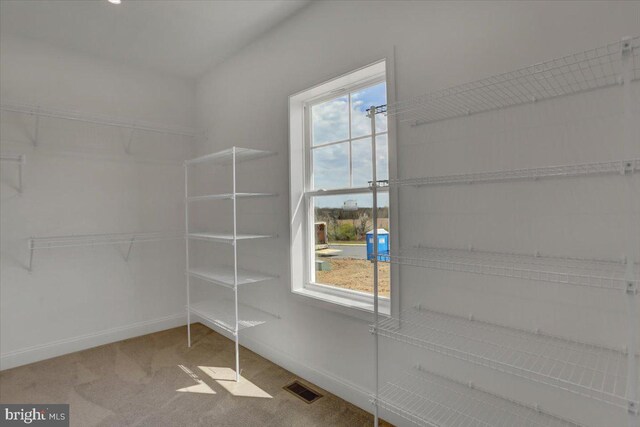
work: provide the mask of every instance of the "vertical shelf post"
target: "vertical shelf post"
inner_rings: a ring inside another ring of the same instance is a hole
[[[377,208],[377,188],[378,184],[377,180],[376,135],[376,107],[372,105],[369,110],[369,117],[371,122],[372,140],[372,181],[371,185],[372,191],[372,199],[373,245],[373,258],[372,262],[373,268],[373,295],[374,317],[374,367],[375,371],[374,378],[374,426],[378,427],[379,423],[378,404],[379,377],[378,368],[379,363],[378,346],[378,317],[379,312],[378,279],[378,242],[377,221],[378,217]]]
[[[19,156],[18,167],[18,191],[21,195],[23,192],[23,169],[25,162],[25,154],[24,156],[23,154]]]
[[[184,168],[185,190],[185,238],[186,260],[186,274],[187,316],[187,325],[188,343],[188,347],[191,347],[191,343],[190,312],[190,275],[188,274],[190,262],[189,261],[189,204],[188,200],[189,195],[188,188],[188,165],[185,161]]]
[[[39,138],[39,121],[40,123],[39,106],[36,110],[35,115],[34,129],[33,146],[36,147],[38,146]]]
[[[29,259],[28,272],[31,273],[33,269],[32,267],[33,265],[34,244],[33,238],[30,238],[28,242],[28,246],[30,253]]]
[[[235,379],[237,383],[240,378],[239,353],[239,324],[238,301],[238,266],[237,243],[237,204],[236,171],[236,148],[235,145],[232,149],[232,164],[233,186],[232,192],[233,196],[233,245],[234,267],[234,288],[235,322],[234,336],[235,342]]]
[[[637,283],[635,275],[635,263],[638,258],[640,246],[640,231],[636,220],[634,222],[633,199],[628,202],[629,212],[629,238],[627,244],[627,255],[625,277],[627,282],[628,342],[627,355],[628,359],[627,368],[627,392],[629,427],[636,427],[640,425],[638,402],[638,373],[636,359],[638,348],[638,329],[639,325],[637,301]],[[621,46],[622,81],[623,87],[624,123],[625,152],[628,156],[637,155],[634,151],[634,146],[637,146],[637,137],[634,133],[635,120],[633,110],[634,109],[631,82],[633,75],[633,49],[631,37],[621,39]],[[626,178],[631,199],[633,193],[632,172]]]

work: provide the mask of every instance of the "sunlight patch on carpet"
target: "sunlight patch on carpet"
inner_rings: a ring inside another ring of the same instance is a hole
[[[206,394],[216,394],[216,392],[207,384],[203,381],[192,371],[183,365],[178,365],[180,369],[192,378],[197,384],[176,390],[178,392],[184,392]]]
[[[213,367],[199,366],[198,368],[224,388],[231,394],[238,397],[272,398],[272,396],[250,381],[241,376],[238,382],[235,381],[235,372],[232,368],[218,367]]]

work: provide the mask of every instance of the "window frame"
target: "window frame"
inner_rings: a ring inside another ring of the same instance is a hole
[[[391,89],[388,68],[389,60],[382,60],[290,97],[290,120],[294,119],[292,115],[292,100],[296,97],[331,84],[338,84],[339,88],[332,90],[325,90],[300,102],[302,110],[302,140],[303,176],[294,176],[293,164],[291,164],[290,187],[294,187],[294,180],[302,181],[302,188],[298,188],[299,202],[296,208],[302,208],[301,222],[303,247],[302,266],[293,264],[299,261],[300,253],[291,248],[292,293],[327,302],[334,306],[341,306],[367,313],[373,312],[373,295],[367,292],[346,289],[310,280],[313,273],[311,269],[315,267],[315,215],[311,205],[313,198],[317,196],[330,196],[354,194],[373,194],[369,187],[353,187],[333,189],[312,189],[313,168],[312,153],[314,147],[312,143],[311,108],[315,105],[385,82],[388,102],[390,102]],[[349,102],[349,138],[316,146],[325,147],[341,143],[349,142],[349,185],[353,183],[353,163],[351,157],[352,142],[362,139],[371,138],[372,134],[352,138],[351,118],[353,113]],[[360,71],[381,64],[385,66],[384,71],[372,74],[355,82],[340,84],[342,80]],[[388,120],[387,130],[375,135],[386,135],[390,178],[394,169],[390,163],[396,159],[391,152],[394,146],[391,142],[393,132]],[[396,300],[392,286],[391,297],[379,296],[380,313],[389,315],[391,311],[391,299]],[[393,227],[390,213],[394,212],[392,198],[388,188],[382,188],[378,190],[389,195],[390,229]],[[293,126],[290,135],[290,150],[294,150]],[[292,194],[291,207],[292,216],[297,213]],[[292,217],[292,242],[295,232],[293,228],[296,221]],[[300,281],[300,266],[302,270],[302,276]],[[300,143],[299,137],[296,143]]]
[[[331,284],[314,281],[315,263],[315,246],[309,243],[315,240],[315,214],[311,201],[316,197],[328,196],[373,194],[369,187],[353,187],[353,169],[352,146],[354,141],[372,139],[373,133],[352,138],[352,117],[351,94],[377,85],[386,82],[385,76],[377,76],[360,83],[344,87],[338,91],[333,91],[319,98],[306,102],[304,106],[305,137],[306,169],[304,191],[307,220],[307,236],[306,255],[308,264],[306,270],[304,286],[315,290],[341,294],[346,291],[348,297],[358,297],[362,294],[369,295],[369,293],[343,289]],[[344,143],[348,143],[348,149],[347,153],[349,164],[349,187],[345,187],[333,189],[315,189],[313,181],[314,176],[313,165],[314,150],[321,148]],[[313,107],[334,99],[342,97],[346,95],[349,100],[348,117],[348,138],[319,145],[313,145],[313,132],[312,111]],[[379,192],[388,193],[388,187],[379,189]],[[388,135],[388,129],[376,135]]]

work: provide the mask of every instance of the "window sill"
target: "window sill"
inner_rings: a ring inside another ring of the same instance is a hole
[[[369,296],[354,298],[346,295],[344,296],[337,294],[344,291],[329,292],[321,290],[307,288],[292,289],[292,293],[304,297],[313,304],[318,307],[336,312],[368,322],[372,322],[373,306],[373,297]],[[379,314],[382,316],[390,316],[390,303],[388,298],[379,297]],[[310,287],[317,288],[321,287],[317,285],[311,284]]]

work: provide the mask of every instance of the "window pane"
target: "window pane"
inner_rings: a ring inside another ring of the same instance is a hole
[[[366,187],[372,179],[372,163],[371,142],[371,138],[366,138],[358,140],[352,142],[352,169],[353,173],[352,184],[353,187]]]
[[[386,104],[386,83],[382,83],[359,91],[351,93],[350,97],[351,101],[351,107],[352,121],[351,126],[352,138],[371,134],[370,120],[367,116],[366,110],[373,105],[377,106]],[[385,114],[378,114],[376,117],[376,132],[386,132],[387,128],[387,119]]]
[[[353,187],[357,187],[368,186],[372,178],[371,138],[365,138],[352,142],[352,168],[353,174],[352,183]],[[388,151],[387,134],[376,135],[377,164],[377,180],[388,180],[389,175],[388,170]]]
[[[345,140],[349,138],[349,103],[347,95],[319,104],[312,106],[312,145],[318,145],[341,140]]]
[[[372,263],[368,261],[367,232],[372,231],[372,194],[351,194],[336,196],[319,196],[312,199],[312,208],[314,213],[315,241],[315,262],[310,276],[315,283],[370,293],[373,291],[373,276]],[[390,241],[389,236],[382,231],[379,235],[379,286],[381,295],[389,296],[390,270],[388,259],[384,255]],[[388,193],[380,192],[378,199],[378,229],[389,231]]]
[[[349,165],[348,142],[323,147],[319,147],[312,150],[313,162],[313,185],[314,189],[327,189],[344,188],[349,187]]]

